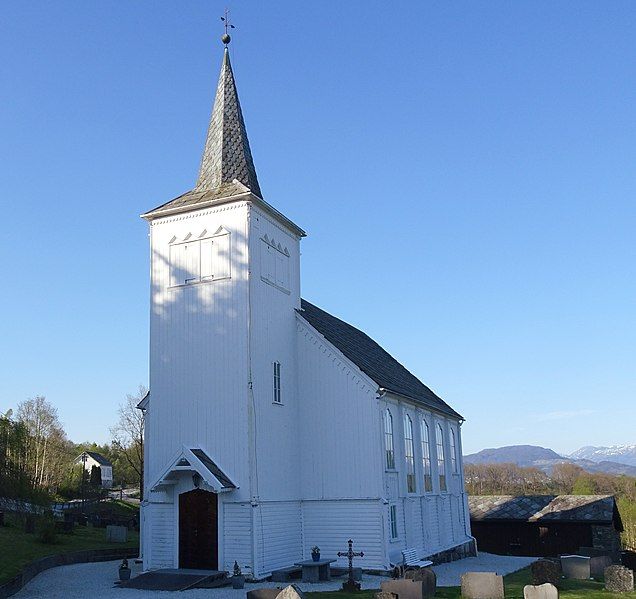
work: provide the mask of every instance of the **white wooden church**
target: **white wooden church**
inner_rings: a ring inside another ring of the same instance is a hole
[[[419,557],[456,558],[474,552],[463,480],[461,441],[462,417],[364,333],[300,297],[300,242],[306,232],[263,199],[256,174],[226,46],[198,179],[195,189],[142,215],[149,223],[151,260],[150,393],[139,405],[146,413],[145,490],[142,505],[142,551],[144,568],[194,568],[231,571],[235,559],[246,575],[260,579],[310,556],[311,547],[317,545],[326,559],[346,550],[349,537],[364,555],[355,565],[385,571],[402,562],[402,550],[414,549]]]

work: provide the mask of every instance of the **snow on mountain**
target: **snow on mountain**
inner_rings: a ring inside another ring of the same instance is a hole
[[[568,457],[575,460],[580,459],[587,460],[598,463],[603,462],[613,462],[632,466],[636,466],[636,444],[628,444],[626,445],[619,445],[608,447],[585,446],[572,453]]]

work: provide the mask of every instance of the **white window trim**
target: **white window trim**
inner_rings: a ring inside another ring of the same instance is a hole
[[[390,542],[398,542],[399,540],[398,518],[397,511],[397,504],[392,502],[389,506],[389,522]],[[395,531],[395,537],[393,532]]]
[[[384,466],[386,472],[396,472],[395,440],[393,415],[390,409],[387,406],[384,411],[383,424],[384,448]],[[387,445],[387,437],[390,436],[391,441],[391,448],[390,448],[392,459],[392,466],[389,465],[388,461],[389,449]],[[390,423],[390,435],[387,432],[387,423]]]
[[[408,413],[405,413],[403,418],[404,434],[404,455],[405,475],[406,491],[408,495],[413,495],[417,494],[417,481],[415,461],[415,449],[413,425],[413,421],[411,417]],[[413,476],[413,490],[409,490],[409,475]],[[407,436],[407,431],[410,431],[410,437]],[[408,456],[410,448],[410,456]]]
[[[273,404],[278,405],[283,405],[282,398],[281,370],[281,363],[278,361],[274,361],[273,363]]]
[[[181,245],[197,243],[200,253],[201,249],[201,242],[208,240],[213,240],[223,236],[228,236],[228,248],[230,248],[230,254],[228,257],[228,274],[221,276],[210,276],[203,278],[201,276],[201,257],[199,254],[199,276],[188,279],[184,283],[170,284],[167,289],[177,289],[215,282],[218,281],[231,279],[231,233],[221,227],[217,232],[212,235],[206,235],[205,237],[195,238],[189,237],[180,241],[174,240],[169,244],[169,251],[168,262],[170,283],[172,283],[173,275],[173,269],[171,253],[173,247]]]

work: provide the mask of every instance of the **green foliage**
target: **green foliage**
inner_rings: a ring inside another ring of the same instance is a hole
[[[573,486],[572,490],[572,494],[577,495],[592,495],[596,493],[594,481],[590,476],[586,474],[581,474],[576,480]]]
[[[20,519],[9,513],[6,517],[6,526],[0,529],[0,585],[14,577],[25,565],[34,560],[50,555],[58,554],[89,549],[108,549],[114,546],[106,541],[105,529],[81,526],[75,527],[74,535],[59,535],[55,545],[42,544],[35,535],[25,533]],[[118,547],[138,547],[138,533],[129,530],[128,535],[129,541],[124,544],[118,544]]]
[[[55,524],[55,520],[51,514],[47,513],[38,517],[36,523],[36,534],[37,538],[41,543],[48,544],[54,544],[57,539]]]

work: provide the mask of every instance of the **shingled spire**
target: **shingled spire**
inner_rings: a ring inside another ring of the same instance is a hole
[[[226,46],[205,146],[198,179],[195,191],[217,191],[224,195],[223,188],[227,187],[228,195],[232,193],[232,182],[236,179],[258,197],[262,197],[251,153],[228,51]]]

